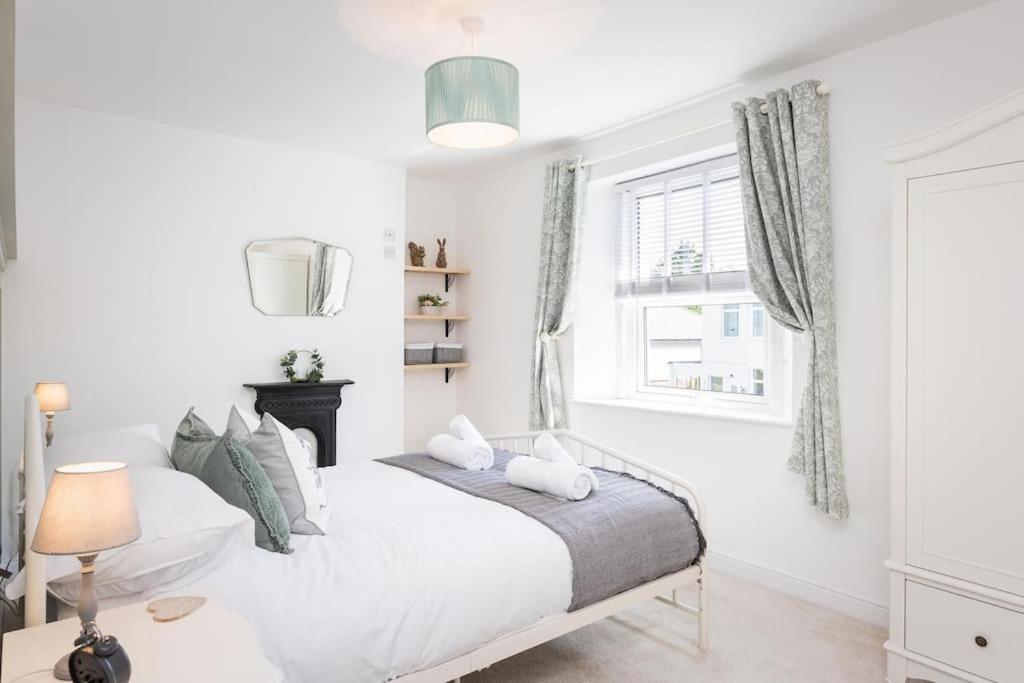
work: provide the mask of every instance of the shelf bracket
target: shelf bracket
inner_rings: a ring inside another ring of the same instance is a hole
[[[452,375],[454,374],[454,368],[447,367],[444,368],[445,378],[445,383],[448,384]]]
[[[454,284],[455,278],[455,274],[451,273],[444,273],[445,283],[445,292],[447,293],[452,285]]]
[[[445,333],[445,337],[448,338],[453,330],[455,326],[455,321],[450,319],[444,319]]]

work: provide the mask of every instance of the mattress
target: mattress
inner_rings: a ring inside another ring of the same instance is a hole
[[[174,593],[213,596],[254,624],[269,658],[283,670],[287,681],[381,681],[432,666],[470,651],[502,635],[527,627],[544,617],[566,611],[572,598],[570,556],[562,539],[544,525],[504,505],[469,495],[407,471],[373,461],[321,469],[331,510],[329,533],[321,536],[292,536],[293,554],[283,555],[252,548],[229,549],[192,583],[175,587]]]
[[[604,600],[669,574],[681,571],[697,562],[705,549],[705,540],[686,500],[652,484],[627,474],[599,468],[592,469],[599,486],[583,500],[569,501],[509,484],[505,469],[518,454],[495,448],[493,467],[483,471],[468,471],[439,461],[426,454],[412,454],[383,458],[380,462],[405,469],[469,494],[506,505],[540,522],[557,534],[568,549],[572,566],[573,597],[568,611],[577,610]]]

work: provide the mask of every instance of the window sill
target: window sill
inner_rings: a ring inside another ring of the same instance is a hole
[[[792,418],[705,406],[682,405],[674,402],[627,399],[570,398],[572,404],[590,405],[652,412],[696,418],[705,418],[781,427],[793,427]]]

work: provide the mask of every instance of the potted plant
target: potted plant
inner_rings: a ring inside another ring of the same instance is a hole
[[[418,296],[418,302],[421,314],[426,315],[442,315],[449,302],[443,300],[439,294],[424,294]]]

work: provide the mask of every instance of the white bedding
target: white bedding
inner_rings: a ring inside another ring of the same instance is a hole
[[[446,661],[500,636],[567,609],[571,600],[571,564],[567,549],[559,537],[542,524],[510,508],[457,491],[404,470],[372,461],[322,469],[331,512],[328,534],[321,536],[292,536],[293,554],[283,555],[244,546],[224,553],[199,580],[173,592],[214,596],[252,622],[261,635],[267,655],[283,670],[288,681],[382,681]]]

